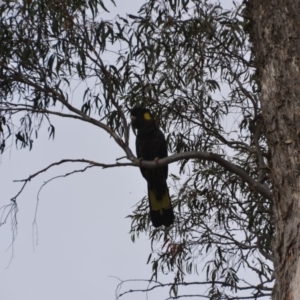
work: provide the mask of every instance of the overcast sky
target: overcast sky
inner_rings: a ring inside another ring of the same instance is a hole
[[[133,207],[146,193],[146,183],[137,168],[92,169],[85,172],[51,182],[41,192],[37,215],[38,235],[38,244],[32,227],[37,201],[37,194],[42,184],[51,177],[64,174],[69,171],[83,167],[78,164],[70,164],[54,168],[31,181],[18,199],[18,233],[13,250],[10,246],[12,236],[10,224],[0,227],[0,298],[4,300],[28,299],[33,300],[79,300],[114,299],[118,281],[115,277],[123,279],[149,279],[151,275],[151,265],[146,265],[150,249],[150,243],[144,235],[133,244],[129,238],[130,220],[125,217],[133,211]],[[12,181],[25,178],[53,162],[66,158],[83,158],[103,162],[112,163],[124,154],[106,134],[94,126],[77,121],[52,118],[56,128],[55,140],[48,140],[47,128],[40,132],[39,139],[35,141],[33,151],[23,150],[17,151],[14,144],[7,149],[0,159],[0,175],[1,189],[0,206],[8,204],[10,199],[17,193],[21,185]],[[118,0],[116,9],[111,10],[111,20],[116,14],[135,13],[143,1],[124,1]],[[160,290],[148,295],[148,299],[165,299],[168,295],[168,290]],[[145,294],[131,294],[123,299],[147,299]],[[146,287],[145,283],[127,284],[127,288]],[[176,168],[173,164],[170,172],[177,173]],[[134,150],[134,141],[131,135],[131,145]]]

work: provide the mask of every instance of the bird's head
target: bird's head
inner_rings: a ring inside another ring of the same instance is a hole
[[[135,106],[131,111],[131,123],[134,129],[143,129],[153,125],[155,125],[155,121],[149,109],[144,108]]]

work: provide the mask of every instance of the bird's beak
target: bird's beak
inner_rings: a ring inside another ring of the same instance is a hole
[[[131,115],[130,119],[131,117],[131,121],[134,121],[138,118],[136,117]]]

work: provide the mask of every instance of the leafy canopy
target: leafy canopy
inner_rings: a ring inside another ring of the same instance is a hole
[[[131,236],[133,242],[142,232],[150,236],[152,250],[147,263],[152,263],[151,289],[166,286],[170,288],[170,298],[185,297],[177,291],[179,286],[208,284],[205,295],[211,299],[223,299],[244,297],[255,298],[269,295],[272,288],[272,238],[274,234],[273,218],[270,198],[257,191],[256,185],[267,192],[271,189],[267,165],[268,153],[261,116],[259,93],[246,30],[249,23],[243,16],[244,5],[236,5],[233,10],[223,9],[220,4],[207,1],[191,0],[149,0],[141,6],[136,15],[118,16],[109,21],[102,19],[101,14],[111,2],[95,0],[49,1],[39,0],[25,0],[20,2],[2,1],[0,5],[0,150],[5,152],[7,140],[13,139],[20,148],[32,148],[34,139],[47,125],[49,136],[55,138],[55,130],[59,130],[52,122],[52,117],[75,118],[100,128],[108,133],[124,151],[128,159],[136,163],[128,146],[129,133],[128,114],[130,108],[136,104],[151,108],[154,113],[158,123],[165,132],[170,153],[177,154],[181,177],[171,174],[169,183],[172,187],[172,198],[176,212],[176,221],[173,227],[166,229],[154,229],[149,226],[148,199],[142,199],[130,217],[132,221]],[[201,159],[186,155],[183,160],[180,154],[192,151],[215,155],[230,163],[237,172],[213,159]],[[158,272],[165,274],[174,273],[174,282],[161,284],[157,281],[162,275]],[[206,278],[198,282],[188,282],[188,274],[205,273]],[[79,86],[83,87],[82,97],[74,96],[73,92]],[[109,166],[88,161],[81,161],[91,166]],[[250,273],[256,274],[256,281],[249,280]],[[119,291],[119,297],[131,291]],[[12,205],[18,205],[14,196]],[[251,186],[249,178],[256,183]],[[200,292],[192,295],[204,296]]]

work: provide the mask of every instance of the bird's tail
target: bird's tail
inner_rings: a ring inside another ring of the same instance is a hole
[[[161,198],[162,199],[158,199],[157,194],[154,189],[151,189],[148,184],[148,195],[150,207],[150,214],[152,223],[154,227],[159,227],[162,225],[168,227],[173,223],[174,219],[174,215],[168,188],[167,186]]]

